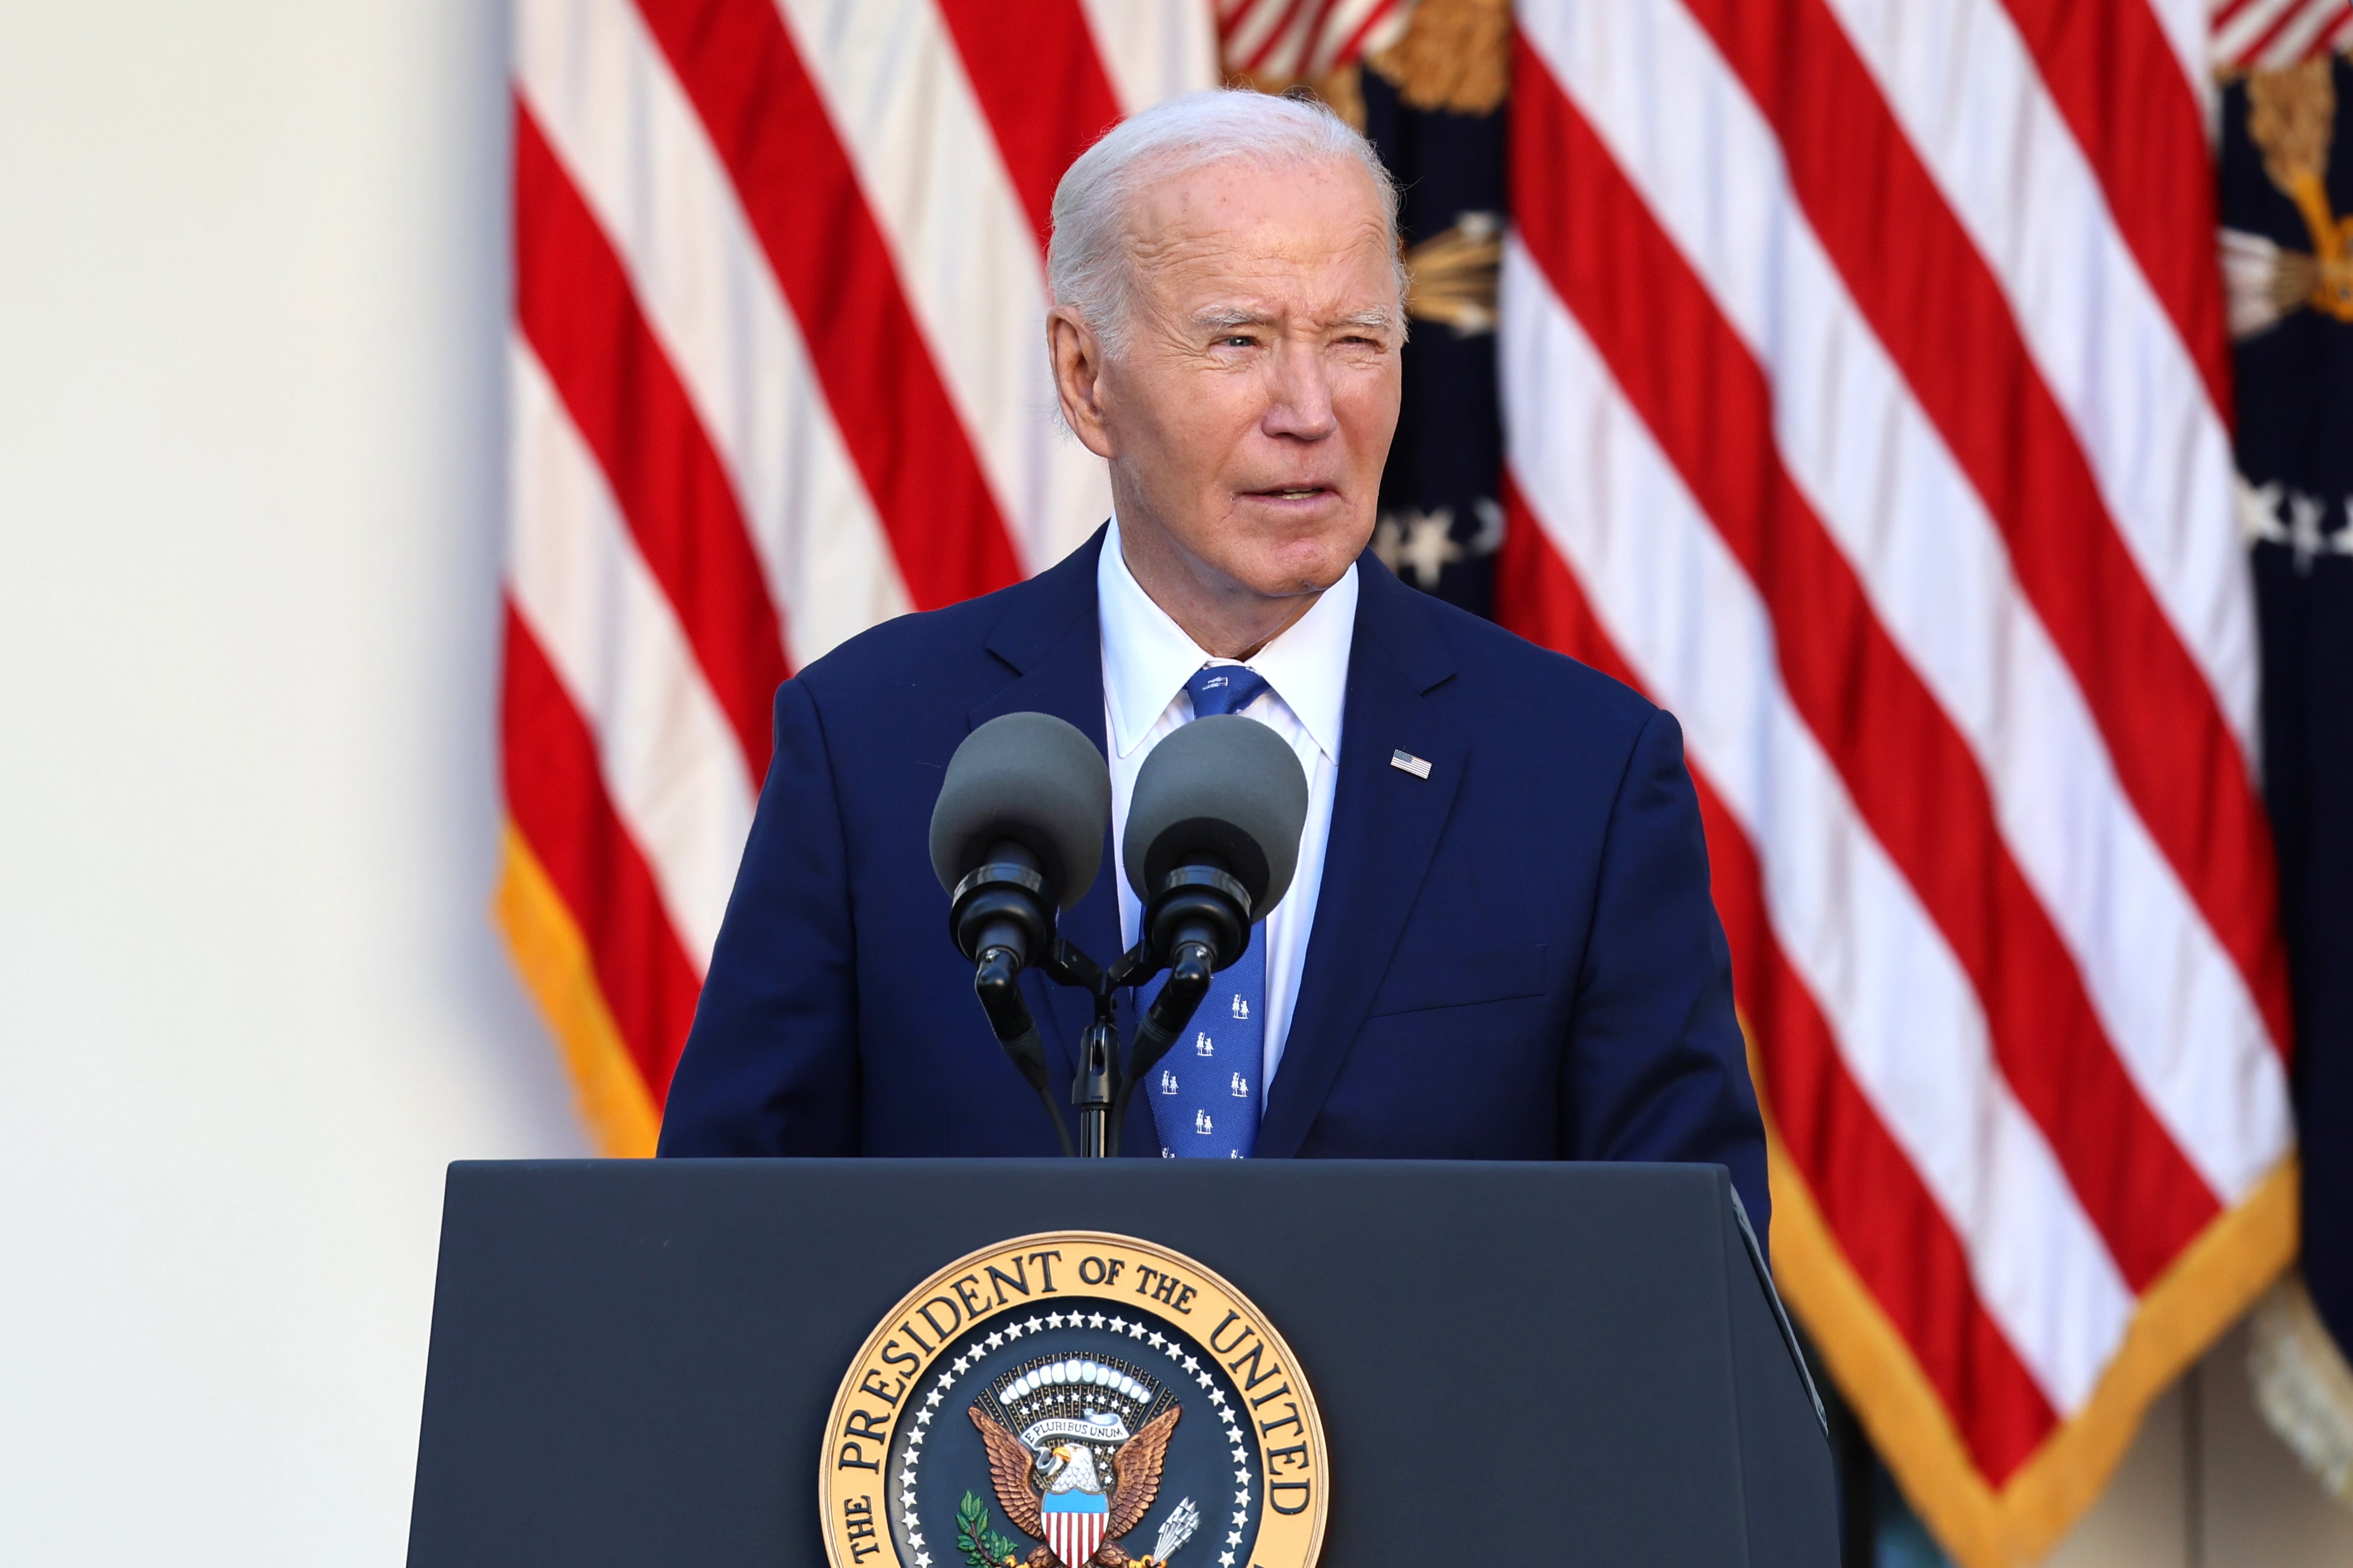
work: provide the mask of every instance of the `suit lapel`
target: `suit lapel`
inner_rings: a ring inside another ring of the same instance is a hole
[[[1361,590],[1347,682],[1344,734],[1323,876],[1300,993],[1257,1142],[1259,1157],[1290,1157],[1298,1152],[1362,1025],[1430,863],[1468,761],[1469,741],[1459,726],[1424,694],[1453,674],[1454,663],[1432,623],[1431,608],[1368,553],[1360,561]],[[1398,750],[1431,763],[1426,780],[1390,764]]]
[[[1008,593],[1008,610],[986,647],[1018,677],[969,712],[968,729],[1011,711],[1039,711],[1060,718],[1082,731],[1101,752],[1107,746],[1095,574],[1104,531],[1100,529],[1091,541],[1038,578]],[[1057,1094],[1077,1069],[1077,1044],[1092,1014],[1088,995],[1033,974],[1025,976],[1027,994],[1049,1047],[1062,1065],[1054,1083]],[[1120,952],[1114,865],[1108,830],[1100,873],[1080,903],[1061,917],[1060,934],[1106,965]]]

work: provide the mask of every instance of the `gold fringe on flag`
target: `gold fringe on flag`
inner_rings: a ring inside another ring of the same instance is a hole
[[[2242,1315],[2294,1259],[2298,1234],[2297,1162],[2289,1157],[2261,1180],[2243,1202],[2218,1217],[2143,1296],[2122,1342],[2084,1408],[2055,1429],[2025,1464],[1998,1489],[1987,1484],[1917,1359],[1847,1260],[1781,1142],[1751,1047],[1752,1071],[1767,1126],[1774,1274],[1789,1305],[1800,1317],[1849,1404],[1932,1533],[1963,1568],[2019,1568],[2042,1559],[2100,1494],[2127,1450],[2149,1405]]]
[[[603,1154],[613,1157],[648,1157],[655,1152],[660,1116],[606,1005],[581,931],[535,855],[511,820],[503,827],[501,873],[492,900],[491,918],[505,938],[514,963],[555,1038],[576,1088],[582,1114]]]

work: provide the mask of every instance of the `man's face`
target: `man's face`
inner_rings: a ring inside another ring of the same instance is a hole
[[[1332,160],[1290,168],[1218,165],[1166,180],[1140,198],[1131,219],[1133,272],[1124,345],[1102,365],[1095,384],[1094,430],[1080,420],[1082,439],[1110,460],[1124,528],[1156,527],[1206,586],[1279,598],[1319,592],[1338,580],[1372,535],[1380,479],[1399,412],[1401,322],[1394,268],[1377,194],[1366,172],[1347,161]]]

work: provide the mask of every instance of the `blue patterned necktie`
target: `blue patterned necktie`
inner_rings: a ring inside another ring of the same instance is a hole
[[[1215,975],[1185,1037],[1164,1057],[1147,1087],[1165,1157],[1247,1158],[1253,1150],[1261,1105],[1267,947],[1264,921],[1255,924],[1246,953]],[[1271,689],[1265,679],[1242,665],[1205,666],[1186,682],[1197,718],[1238,712]],[[1138,1012],[1151,1005],[1166,980],[1163,974],[1138,990]]]

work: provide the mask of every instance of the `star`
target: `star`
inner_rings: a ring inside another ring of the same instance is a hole
[[[923,1543],[923,1538],[920,1533],[911,1531],[908,1538],[910,1545],[920,1549]]]
[[[953,1385],[953,1376],[947,1373],[943,1373],[938,1377],[936,1386],[944,1390]]]
[[[954,1373],[960,1375],[967,1371],[970,1363],[970,1358],[966,1356],[958,1358],[953,1364]]]
[[[1092,1328],[1100,1329],[1104,1326],[1105,1320],[1103,1314],[1096,1312],[1087,1321]]]
[[[936,1407],[942,1401],[943,1395],[936,1390],[927,1396],[926,1404],[930,1406]],[[944,1387],[944,1379],[943,1384]]]
[[[1222,1406],[1226,1404],[1226,1397],[1221,1389],[1213,1389],[1209,1395],[1209,1397],[1213,1404]]]
[[[1229,1533],[1228,1545],[1239,1545],[1240,1539],[1240,1531],[1237,1530]]]
[[[1236,1500],[1238,1504],[1248,1504],[1250,1500],[1249,1492],[1245,1489],[1237,1491]]]
[[[1047,1321],[1049,1326],[1055,1329],[1060,1329],[1062,1325],[1064,1320],[1060,1314],[1057,1313],[1049,1314]]]
[[[933,1418],[933,1411],[928,1409],[918,1412],[917,1418],[917,1423],[919,1426],[927,1425]]]
[[[909,1441],[912,1446],[921,1446],[927,1435],[924,1431],[919,1429],[910,1433]]]
[[[1206,1390],[1214,1388],[1214,1380],[1210,1373],[1203,1372],[1198,1373],[1196,1380],[1201,1387]]]
[[[912,1490],[907,1490],[902,1493],[902,1506],[909,1510],[913,1509],[916,1500],[916,1494]],[[909,1523],[912,1524],[913,1515],[910,1512],[906,1517]]]
[[[931,1559],[927,1552],[917,1551],[915,1561],[918,1568],[929,1568]]]
[[[993,1331],[985,1342],[988,1349],[992,1351],[1001,1348],[1005,1342],[1004,1333]]]
[[[1144,1324],[1139,1321],[1125,1324],[1126,1331],[1132,1338],[1142,1340],[1145,1331]]]
[[[1183,1364],[1188,1373],[1196,1373],[1199,1371],[1200,1364],[1197,1359],[1190,1355],[1187,1355],[1182,1358]]]
[[[902,1511],[902,1525],[912,1532],[916,1524],[916,1517],[911,1510]]]
[[[1155,1349],[1165,1349],[1167,1342],[1164,1335],[1157,1331],[1154,1331],[1148,1335],[1148,1342]]]
[[[2276,511],[2284,488],[2276,480],[2261,486],[2250,485],[2243,476],[2234,474],[2234,507],[2243,542],[2287,543],[2287,531],[2280,523]]]
[[[1008,1340],[1017,1339],[1025,1331],[1024,1325],[1018,1322],[1008,1321],[1003,1331]]]
[[[1040,1331],[1043,1325],[1039,1318],[1034,1316],[1026,1322],[1027,1331],[1033,1333]]]
[[[1219,1563],[1222,1568],[1233,1568],[1235,1561],[1235,1554],[1229,1551],[1220,1554]]]
[[[1246,1524],[1248,1521],[1247,1511],[1238,1510],[1233,1515],[1233,1522],[1238,1526]]]
[[[1383,562],[1401,576],[1409,571],[1418,585],[1426,590],[1437,588],[1445,567],[1464,558],[1461,546],[1451,537],[1453,520],[1451,508],[1439,508],[1428,512],[1409,508],[1398,514],[1384,515],[1378,521],[1372,548]]]
[[[1245,1466],[1236,1470],[1236,1480],[1238,1485],[1247,1486],[1251,1479],[1250,1471]]]
[[[1239,1464],[1246,1460],[1248,1456],[1245,1450],[1237,1445],[1233,1452],[1234,1460]]]

